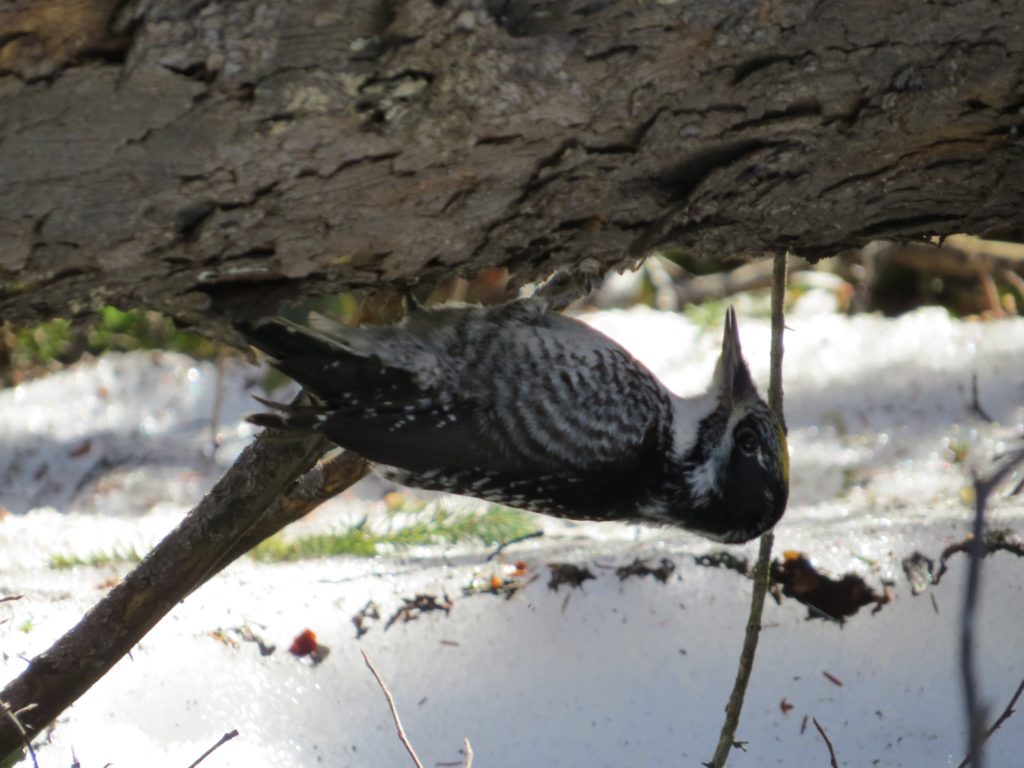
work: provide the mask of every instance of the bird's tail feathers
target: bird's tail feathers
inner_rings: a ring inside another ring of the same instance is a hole
[[[367,344],[358,342],[361,329],[350,329],[320,315],[311,315],[312,328],[278,317],[270,318],[250,324],[242,324],[238,327],[252,344],[270,356],[275,367],[321,396],[329,396],[333,393],[360,389],[377,378],[381,369],[380,359]]]
[[[423,396],[414,364],[417,359],[396,338],[396,329],[389,327],[349,327],[312,312],[307,327],[282,318],[271,318],[238,327],[252,344],[269,355],[274,366],[321,398],[332,403],[334,409],[366,406],[379,401],[401,402]]]
[[[260,320],[253,323],[239,323],[237,327],[252,344],[272,357],[279,360],[296,353],[308,355],[331,355],[351,353],[352,348],[337,331],[346,327],[317,314],[310,317],[318,320],[312,327],[301,325],[281,317],[273,317]],[[331,324],[329,330],[326,322]]]

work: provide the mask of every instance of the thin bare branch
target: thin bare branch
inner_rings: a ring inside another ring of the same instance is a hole
[[[976,273],[988,310],[997,316],[1001,316],[1005,314],[1001,305],[997,286],[993,274],[993,267],[992,260],[978,252],[969,252],[968,257]]]
[[[760,538],[758,559],[753,570],[753,586],[750,611],[747,623],[734,686],[726,707],[726,716],[720,734],[719,743],[709,764],[713,768],[723,768],[733,746],[747,687],[752,670],[761,627],[761,618],[768,587],[771,555],[774,537],[769,531]],[[768,402],[784,425],[783,405],[782,370],[784,316],[783,309],[787,270],[787,258],[783,255],[776,255],[773,269],[771,370]]]
[[[224,734],[217,743],[216,743],[202,754],[198,759],[188,766],[188,768],[194,768],[197,766],[211,754],[221,746],[239,735],[238,729],[232,729],[231,731]]]
[[[1024,301],[1024,279],[1014,271],[1007,269],[1001,271],[1000,276],[1008,283],[1012,286],[1021,297],[1022,301]]]
[[[464,768],[472,768],[474,755],[472,747],[468,738],[464,738],[464,749],[466,756]]]
[[[1016,712],[1014,708],[1018,700],[1024,691],[1024,679],[1022,679],[1009,703],[1000,716],[987,730],[984,735],[982,741],[986,742],[1005,721]],[[974,752],[968,754],[958,766],[957,768],[965,768],[969,765]]]
[[[814,725],[823,739],[828,749],[830,760],[830,768],[839,768],[837,758],[833,746],[824,729],[817,720],[816,718],[811,718]]]
[[[987,716],[986,707],[980,702],[974,660],[975,625],[981,574],[981,562],[985,554],[985,516],[989,496],[1024,462],[1024,447],[1007,455],[1003,462],[987,477],[974,476],[975,508],[972,537],[968,551],[969,559],[968,570],[961,621],[961,672],[969,742],[967,760],[971,768],[981,768],[984,764],[984,744],[988,737],[983,729]]]
[[[718,299],[722,299],[735,294],[772,286],[776,277],[774,273],[778,264],[764,260],[756,260],[727,272],[717,272],[677,281],[675,285],[676,301],[680,306]],[[786,271],[801,271],[813,269],[813,265],[798,257],[787,255]]]
[[[978,699],[976,676],[974,665],[974,629],[978,594],[980,583],[980,568],[984,550],[984,519],[987,495],[981,480],[976,477],[974,482],[975,492],[975,514],[973,526],[973,537],[969,547],[968,573],[961,622],[961,670],[968,731],[970,766],[974,768],[983,768],[983,750],[982,731],[986,714]]]
[[[385,697],[398,733],[399,738],[410,756],[416,768],[423,768],[423,765],[407,737],[398,714],[393,697],[390,691],[377,670],[369,658],[365,651],[361,651],[362,655],[367,666],[375,678]]]
[[[225,475],[169,535],[116,587],[46,651],[32,660],[26,669],[0,692],[0,697],[17,713],[30,738],[88,689],[127,653],[155,624],[210,575],[224,566],[224,552],[231,550],[258,517],[308,469],[329,445],[320,437],[264,434],[246,448]],[[0,718],[0,759],[23,745],[23,735],[8,718]],[[32,702],[36,708],[25,709]]]
[[[783,403],[784,395],[782,376],[784,317],[784,303],[790,255],[775,256],[773,266],[773,277],[771,307],[771,322],[772,326],[769,391],[769,405],[784,426],[785,422]]]

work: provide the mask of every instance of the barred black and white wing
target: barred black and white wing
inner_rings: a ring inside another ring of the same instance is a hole
[[[276,366],[308,388],[318,399],[315,405],[253,417],[256,423],[285,428],[313,430],[381,465],[384,473],[405,484],[478,497],[546,513],[579,518],[632,517],[644,499],[639,495],[661,471],[671,445],[672,411],[670,396],[652,374],[613,341],[576,320],[538,311],[527,302],[515,302],[493,309],[454,307],[415,311],[400,327],[348,328],[319,318],[312,329],[276,319],[245,329],[252,341],[274,357]]]

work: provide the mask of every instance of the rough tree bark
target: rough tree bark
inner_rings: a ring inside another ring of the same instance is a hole
[[[503,264],[526,279],[590,256],[607,265],[641,257],[654,249],[677,248],[698,256],[755,255],[787,249],[813,258],[880,238],[903,239],[960,231],[978,233],[1021,224],[1024,192],[1024,3],[983,0],[885,5],[818,0],[748,2],[559,0],[266,0],[253,2],[148,0],[9,0],[0,11],[0,317],[18,323],[88,311],[99,302],[158,308],[213,335],[232,308],[267,312],[278,298],[342,287],[404,285]]]

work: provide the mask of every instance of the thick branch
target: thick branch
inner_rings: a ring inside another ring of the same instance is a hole
[[[276,500],[259,515],[233,546],[226,552],[211,572],[207,574],[204,582],[267,538],[275,534],[289,524],[300,519],[324,502],[349,487],[369,473],[370,468],[366,460],[357,454],[346,451],[336,450],[303,475],[289,492]]]
[[[187,517],[124,579],[48,650],[33,659],[28,667],[0,693],[5,710],[19,713],[18,720],[31,736],[35,734],[86,691],[144,636],[155,624],[202,582],[225,565],[224,552],[233,551],[257,518],[306,471],[328,446],[321,438],[263,433],[243,451],[234,465]],[[10,718],[0,718],[0,758],[22,746],[22,735]]]
[[[771,6],[686,0],[670,3],[431,0],[319,0],[180,3],[173,0],[18,0],[0,10],[0,315],[17,324],[56,314],[83,314],[102,301],[161,309],[211,334],[228,333],[224,313],[263,312],[282,298],[341,288],[400,287],[499,264],[528,279],[590,256],[605,266],[670,248],[709,258],[790,250],[802,256],[826,255],[876,239],[900,239],[1021,224],[1024,39],[1015,31],[1024,1],[963,0],[936,13],[928,4],[904,4],[883,14],[836,0],[798,0]]]

